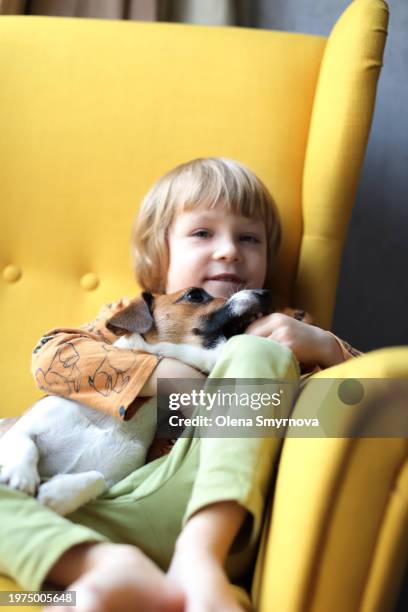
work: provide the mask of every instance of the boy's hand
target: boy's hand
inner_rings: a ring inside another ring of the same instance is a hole
[[[195,368],[176,359],[165,357],[160,361],[150,377],[145,384],[139,393],[139,397],[151,397],[157,394],[157,378],[167,379],[168,394],[177,390],[171,380],[172,379],[205,379],[207,376]],[[165,379],[162,384],[165,385]],[[161,390],[165,390],[164,386]]]
[[[334,365],[343,361],[342,353],[334,337],[328,332],[317,327],[297,320],[287,315],[280,313],[275,313],[265,316],[250,324],[245,331],[246,334],[255,335],[271,339],[287,347],[292,351],[299,362],[307,366],[313,366],[318,365],[324,368]]]

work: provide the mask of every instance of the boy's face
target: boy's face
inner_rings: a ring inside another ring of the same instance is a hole
[[[200,208],[195,210],[179,213],[170,228],[168,240],[169,248],[169,265],[166,282],[166,294],[192,286],[204,288],[211,296],[228,298],[231,294],[243,288],[263,288],[266,272],[267,247],[265,226],[262,221],[227,213],[223,208],[209,209]],[[214,279],[214,277],[227,274],[235,277],[231,279],[225,278]]]

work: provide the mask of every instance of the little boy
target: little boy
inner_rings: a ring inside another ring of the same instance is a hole
[[[148,463],[102,496],[66,518],[55,515],[32,499],[21,499],[21,494],[1,488],[4,518],[21,534],[20,540],[8,536],[0,547],[0,562],[27,588],[39,588],[44,580],[78,591],[80,610],[122,610],[126,602],[136,610],[238,610],[250,604],[241,591],[233,592],[228,579],[239,582],[251,566],[258,541],[268,486],[279,448],[278,439],[184,439],[163,441],[157,439],[151,448]],[[159,180],[145,197],[133,229],[132,246],[136,277],[142,289],[154,293],[171,293],[191,286],[202,287],[215,297],[227,297],[241,289],[269,288],[273,294],[272,272],[281,232],[277,208],[268,190],[254,174],[242,164],[223,158],[206,158],[180,165]],[[65,396],[125,420],[133,417],[142,403],[155,400],[158,378],[203,378],[203,374],[179,361],[110,346],[116,338],[105,326],[105,320],[128,305],[127,297],[103,308],[96,320],[77,329],[61,328],[50,330],[41,339],[33,352],[32,370],[38,386],[47,393]],[[210,377],[219,378],[278,378],[298,382],[300,362],[310,372],[331,366],[359,353],[327,331],[307,323],[290,309],[264,317],[249,326],[245,334],[229,339]],[[116,388],[111,372],[121,372],[123,384]]]

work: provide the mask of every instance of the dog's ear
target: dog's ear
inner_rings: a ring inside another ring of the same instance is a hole
[[[143,334],[150,330],[154,324],[152,304],[153,304],[154,298],[152,294],[144,292],[141,298],[137,298],[125,308],[111,317],[106,323],[106,327],[117,336],[132,333],[138,333]]]
[[[154,297],[152,293],[146,292],[142,292],[142,297],[143,299],[146,303],[148,307],[149,311],[153,318],[153,309]]]

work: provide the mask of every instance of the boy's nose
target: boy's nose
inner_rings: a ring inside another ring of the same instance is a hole
[[[214,259],[225,259],[229,261],[234,261],[239,260],[240,256],[239,254],[239,250],[233,241],[229,241],[215,248],[213,255]]]

